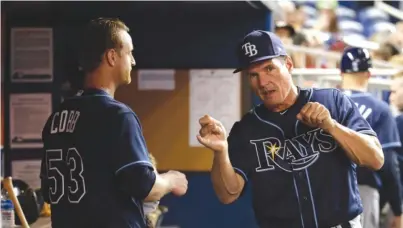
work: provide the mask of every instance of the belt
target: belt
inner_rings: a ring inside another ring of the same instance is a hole
[[[356,227],[352,227],[352,225],[348,222],[344,222],[346,223],[338,224],[340,225],[329,227],[332,228],[354,228]]]
[[[336,226],[330,227],[333,228],[362,228],[360,218],[360,216],[358,216],[353,219],[349,221],[344,222]]]
[[[340,228],[353,228],[349,220],[348,222],[342,223],[340,226],[339,224]]]

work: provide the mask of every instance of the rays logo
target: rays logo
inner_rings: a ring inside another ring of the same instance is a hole
[[[277,167],[287,172],[297,171],[305,169],[313,164],[319,157],[320,152],[323,153],[329,153],[333,151],[337,148],[337,144],[333,138],[322,130],[318,128],[295,137],[291,139],[281,140],[275,137],[264,138],[264,139],[251,140],[250,143],[254,145],[256,151],[259,167],[256,168],[256,172],[260,172],[273,170]]]

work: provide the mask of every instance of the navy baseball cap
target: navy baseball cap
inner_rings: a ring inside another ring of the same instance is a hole
[[[340,71],[343,73],[355,73],[368,71],[372,66],[372,59],[371,59],[369,51],[367,49],[355,47],[349,47],[351,48],[346,48],[343,53],[342,56],[340,63]]]
[[[246,68],[252,64],[257,62],[274,58],[281,56],[286,56],[287,54],[282,42],[278,36],[271,32],[260,30],[255,30],[250,33],[246,35],[241,43],[237,48],[237,52],[239,64],[239,66],[233,73],[239,72]]]

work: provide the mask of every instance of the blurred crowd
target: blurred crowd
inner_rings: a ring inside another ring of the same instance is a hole
[[[337,52],[342,52],[346,46],[350,46],[354,44],[361,44],[369,41],[374,43],[380,48],[373,48],[372,53],[372,59],[386,61],[403,67],[403,21],[399,21],[395,23],[390,23],[374,6],[362,6],[372,18],[364,19],[364,12],[358,13],[348,7],[340,6],[338,1],[332,0],[318,1],[313,4],[306,4],[306,2],[284,0],[278,2],[279,13],[274,15],[275,31],[281,38],[284,43],[290,45],[296,45],[311,48],[317,48]],[[292,52],[292,57],[296,68],[332,68],[337,67],[338,62],[333,62],[324,58],[318,60],[317,55],[311,54],[306,55],[300,52]],[[367,31],[368,24],[372,26],[370,31]],[[375,18],[377,20],[368,21]]]

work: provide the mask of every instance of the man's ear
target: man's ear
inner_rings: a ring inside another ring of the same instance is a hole
[[[371,78],[371,73],[372,72],[368,71],[366,72],[366,76],[368,79]]]
[[[117,53],[115,49],[111,49],[107,50],[107,51],[105,55],[106,61],[110,67],[115,66],[116,62],[116,57]]]
[[[286,68],[287,68],[289,73],[291,73],[293,69],[294,65],[293,67],[293,62],[290,56],[286,56],[285,62]]]

